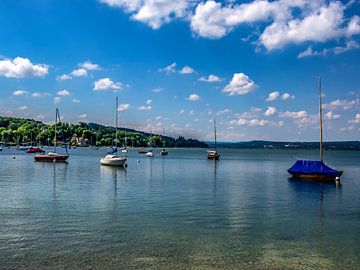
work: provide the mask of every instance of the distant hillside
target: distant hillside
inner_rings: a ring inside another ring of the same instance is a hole
[[[2,143],[10,145],[23,144],[29,144],[31,141],[34,144],[49,145],[53,144],[54,138],[54,125],[47,125],[41,122],[30,119],[26,119],[0,116],[0,138]],[[64,141],[70,145],[85,146],[110,146],[114,145],[115,133],[115,128],[94,123],[83,123],[81,122],[77,124],[63,123],[57,124],[57,141]],[[176,139],[168,136],[163,136],[155,134],[151,134],[131,129],[119,128],[118,135],[118,146],[125,145],[137,147],[146,147],[150,145],[157,147],[196,147],[205,148],[209,146],[205,143],[194,139],[186,139],[180,136]]]
[[[229,142],[217,142],[218,147],[229,148],[257,149],[261,149],[265,148],[272,149],[319,149],[319,142],[284,142],[264,141],[258,140],[260,141],[238,142],[233,143]],[[360,151],[360,141],[337,141],[335,142],[324,142],[324,150],[355,150]],[[207,142],[212,148],[213,142]]]

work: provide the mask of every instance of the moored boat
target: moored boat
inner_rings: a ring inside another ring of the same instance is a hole
[[[212,160],[218,160],[220,156],[220,155],[217,150],[217,144],[216,127],[216,119],[214,119],[214,149],[212,150],[207,150],[207,159]]]
[[[293,177],[298,178],[309,180],[325,181],[329,182],[336,181],[340,181],[340,177],[343,173],[343,171],[336,170],[326,165],[323,161],[323,136],[322,117],[323,119],[322,112],[322,94],[321,83],[321,79],[319,76],[318,80],[319,96],[319,109],[320,131],[320,160],[297,160],[293,166],[287,170]]]
[[[32,146],[28,148],[27,153],[43,153],[46,152],[42,149],[38,147],[32,147]]]
[[[54,131],[54,152],[50,152],[46,154],[39,154],[34,156],[35,161],[40,162],[66,162],[69,157],[69,153],[68,155],[66,144],[65,146],[66,154],[60,154],[56,152],[57,144],[57,127],[58,119],[60,123],[60,116],[58,108],[56,108],[55,122]]]

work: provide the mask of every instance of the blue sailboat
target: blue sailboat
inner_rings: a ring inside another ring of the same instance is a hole
[[[319,107],[320,129],[320,160],[297,160],[293,166],[287,170],[293,177],[298,178],[313,180],[324,181],[335,181],[333,180],[339,181],[343,171],[339,171],[328,166],[323,162],[323,146],[322,117],[322,101],[321,80],[320,76],[318,80],[319,94]]]

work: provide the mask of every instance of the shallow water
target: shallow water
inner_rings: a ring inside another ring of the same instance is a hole
[[[100,166],[99,159],[108,149],[71,149],[69,164],[35,163],[31,154],[5,148],[0,154],[0,269],[38,269],[91,268],[98,269],[139,268],[247,269],[357,269],[360,264],[360,152],[350,151],[325,151],[326,162],[344,171],[340,186],[291,180],[286,170],[294,163],[296,158],[317,158],[319,151],[305,150],[221,150],[221,159],[217,162],[206,160],[206,151],[202,149],[169,149],[169,156],[148,158],[138,154],[136,149],[129,151],[128,168],[122,169]]]

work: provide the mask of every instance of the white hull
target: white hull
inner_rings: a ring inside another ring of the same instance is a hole
[[[100,162],[102,165],[113,166],[123,166],[124,168],[127,159],[122,157],[112,156],[107,156],[103,158],[101,158]]]
[[[147,157],[154,157],[154,153],[152,152],[148,152],[144,155]]]

